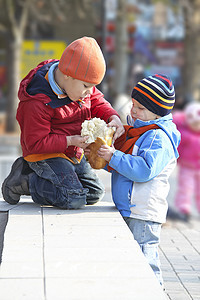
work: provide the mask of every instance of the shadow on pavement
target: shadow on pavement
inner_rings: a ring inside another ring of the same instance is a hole
[[[8,220],[8,211],[0,211],[0,265],[2,261],[2,257],[4,242],[4,234]]]

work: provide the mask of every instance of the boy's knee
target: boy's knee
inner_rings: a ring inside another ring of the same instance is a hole
[[[79,209],[85,206],[87,202],[86,203],[87,194],[89,190],[84,188],[80,189],[67,189],[64,187],[60,187],[62,188],[58,188],[51,190],[50,188],[47,192],[47,189],[43,190],[43,194],[41,196],[37,193],[32,193],[33,202],[44,205],[49,205],[64,209]]]
[[[88,189],[81,189],[77,191],[75,190],[68,190],[67,192],[67,196],[64,200],[64,204],[63,202],[60,206],[61,208],[70,209],[79,209],[85,206],[87,202],[86,203],[87,192],[88,194]]]
[[[86,204],[86,196],[82,197],[75,197],[72,199],[68,199],[67,201],[62,208],[71,209],[79,209],[85,206]]]

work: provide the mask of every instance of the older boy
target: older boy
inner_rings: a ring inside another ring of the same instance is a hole
[[[173,85],[170,79],[163,75],[156,75],[145,78],[137,83],[132,92],[132,102],[131,117],[130,121],[133,126],[125,126],[126,133],[116,141],[114,147],[102,146],[97,154],[109,162],[108,168],[112,167],[112,193],[113,199],[118,209],[132,232],[134,237],[137,241],[160,283],[162,285],[163,283],[158,252],[161,226],[166,220],[166,215],[168,207],[166,199],[169,191],[169,184],[168,179],[176,165],[178,154],[177,148],[180,141],[180,134],[172,120],[171,111],[174,105],[175,99],[175,94]]]
[[[17,204],[21,195],[31,195],[34,202],[43,205],[50,205],[67,209],[76,209],[82,207],[86,204],[94,204],[103,197],[104,189],[98,178],[83,156],[83,149],[89,144],[85,143],[87,137],[80,137],[81,123],[87,119],[98,117],[107,122],[109,126],[117,127],[115,139],[123,133],[123,126],[117,113],[103,97],[103,95],[95,86],[102,81],[106,69],[104,57],[95,39],[88,37],[83,37],[71,43],[64,51],[60,60],[50,60],[42,62],[27,75],[21,82],[18,95],[20,100],[17,112],[17,118],[21,131],[21,144],[23,155],[14,162],[11,172],[2,184],[2,193],[5,201],[11,204]]]

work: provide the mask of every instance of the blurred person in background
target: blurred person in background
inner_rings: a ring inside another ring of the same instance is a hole
[[[88,137],[81,137],[81,125],[83,121],[96,117],[103,119],[110,126],[116,127],[114,139],[125,131],[118,114],[112,107],[110,103],[104,99],[103,95],[96,87],[102,80],[105,74],[106,67],[104,58],[101,50],[95,39],[88,37],[83,37],[73,42],[67,46],[59,60],[52,59],[42,62],[27,75],[21,82],[18,95],[20,100],[17,111],[17,118],[21,131],[21,144],[23,155],[14,162],[10,173],[1,186],[4,200],[13,206],[19,202],[21,195],[31,195],[33,201],[41,205],[49,205],[67,209],[78,209],[87,204],[93,204],[99,201],[104,196],[104,188],[98,177],[85,158],[82,150],[89,144],[85,143]]]
[[[175,206],[178,211],[179,215],[174,214],[174,218],[179,218],[184,221],[188,221],[191,215],[192,203],[193,197],[195,200],[197,210],[200,215],[200,103],[196,102],[193,102],[186,105],[183,111],[178,111],[173,114],[173,120],[181,134],[181,142],[178,149],[180,156],[178,160],[178,166],[177,189],[175,199]]]

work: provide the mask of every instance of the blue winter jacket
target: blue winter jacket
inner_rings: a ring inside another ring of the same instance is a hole
[[[154,221],[161,223],[165,221],[167,206],[166,199],[169,189],[168,179],[176,164],[176,161],[179,155],[177,149],[180,142],[180,134],[172,120],[172,114],[168,115],[155,120],[145,122],[138,119],[135,122],[133,127],[138,128],[146,125],[157,124],[160,128],[147,131],[137,140],[134,146],[132,154],[124,154],[123,152],[116,150],[113,155],[108,165],[113,168],[112,173],[112,194],[113,200],[117,208],[123,216]]]

